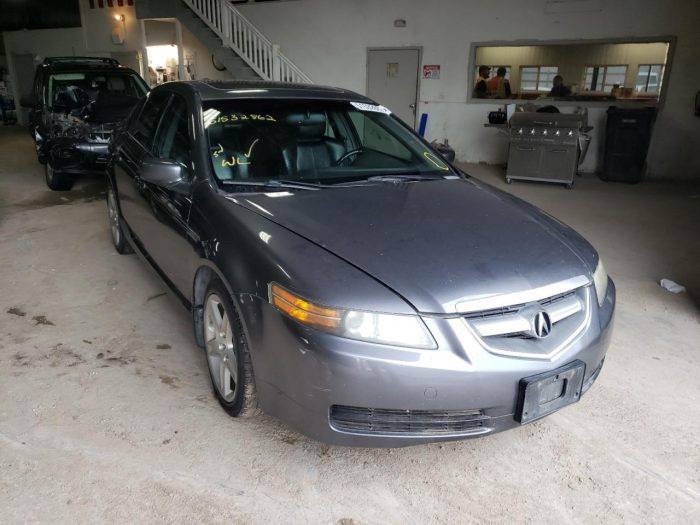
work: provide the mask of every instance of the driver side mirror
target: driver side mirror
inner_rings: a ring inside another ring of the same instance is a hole
[[[168,190],[183,194],[189,194],[190,184],[186,176],[186,171],[181,164],[170,160],[158,159],[150,159],[142,162],[140,176],[143,181]]]
[[[20,97],[20,106],[25,108],[34,109],[38,108],[40,106],[40,102],[34,94],[28,94]]]

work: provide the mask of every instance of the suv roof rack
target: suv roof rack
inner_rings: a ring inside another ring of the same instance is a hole
[[[120,65],[118,61],[114,58],[98,57],[70,56],[65,57],[50,57],[44,59],[44,64],[51,65],[61,63],[77,63],[100,64],[115,67]]]

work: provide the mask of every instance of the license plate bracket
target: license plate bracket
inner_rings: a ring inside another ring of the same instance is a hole
[[[580,399],[586,365],[582,360],[576,360],[557,369],[521,379],[519,385],[519,395],[515,418],[520,424],[525,424],[550,414],[568,405],[575,403]]]

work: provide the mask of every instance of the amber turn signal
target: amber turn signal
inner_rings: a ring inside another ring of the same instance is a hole
[[[276,283],[270,286],[270,296],[272,304],[291,317],[304,324],[334,330],[340,328],[341,314],[339,310],[324,307],[313,303],[290,292]]]

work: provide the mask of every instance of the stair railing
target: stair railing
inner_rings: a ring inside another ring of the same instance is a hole
[[[280,50],[279,45],[274,44],[268,39],[237,9],[226,0],[183,0],[222,40],[225,44],[235,51],[251,68],[265,80],[273,80],[294,83],[312,83],[311,79],[306,75],[288,58]]]

